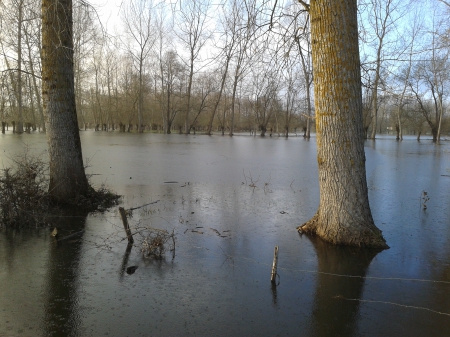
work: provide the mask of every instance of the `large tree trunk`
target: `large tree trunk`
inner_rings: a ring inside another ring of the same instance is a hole
[[[310,0],[311,31],[313,47],[312,51],[314,76],[314,87],[316,114],[317,155],[319,171],[320,201],[318,211],[311,220],[299,227],[299,231],[318,235],[325,240],[334,244],[384,248],[388,248],[380,230],[375,226],[369,205],[365,166],[364,137],[362,114],[362,100],[357,19],[357,0]]]
[[[42,0],[42,90],[50,164],[50,182],[49,191],[51,196],[56,200],[63,203],[70,203],[77,195],[86,195],[88,191],[88,184],[83,165],[81,145],[76,113],[74,88],[73,52],[72,29],[72,0]]]

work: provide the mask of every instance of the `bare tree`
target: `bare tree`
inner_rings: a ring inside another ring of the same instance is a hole
[[[41,83],[39,74],[41,73],[40,55],[42,51],[41,42],[41,20],[39,20],[39,8],[36,3],[31,6],[27,6],[28,16],[27,14],[28,19],[24,24],[23,29],[25,44],[27,51],[27,72],[30,76],[30,86],[32,83],[32,88],[30,91],[30,96],[33,100],[33,94],[36,99],[36,103],[39,115],[39,124],[43,127],[43,131],[46,131],[43,111],[41,91]],[[31,107],[35,107],[33,103]]]
[[[81,0],[74,3],[73,14],[74,19],[73,26],[74,56],[75,95],[76,99],[77,115],[80,123],[86,127],[87,122],[86,117],[87,112],[84,102],[87,101],[87,94],[88,96],[92,72],[92,61],[91,57],[95,47],[101,46],[106,42],[102,38],[101,30],[98,25],[95,10],[86,2]]]
[[[18,119],[17,132],[22,134],[23,130],[23,102],[22,95],[23,91],[22,84],[22,37],[23,13],[24,7],[23,9],[24,1],[22,0],[18,0],[18,6],[17,35],[18,39],[17,46],[17,86],[18,108]]]
[[[410,81],[411,69],[412,71],[415,42],[421,30],[421,23],[417,20],[419,20],[418,12],[414,16],[414,22],[409,32],[410,40],[406,42],[405,53],[407,59],[404,66],[401,70],[397,77],[397,80],[400,84],[401,92],[396,95],[397,99],[396,126],[396,140],[403,140],[403,130],[402,115],[403,109],[407,101],[405,100],[409,86]]]
[[[261,68],[255,67],[252,68],[253,87],[254,91],[252,95],[253,99],[253,110],[255,114],[255,121],[257,126],[261,132],[260,134],[262,138],[266,135],[267,127],[272,117],[276,112],[278,110],[282,110],[278,97],[280,86],[278,69],[274,69],[262,71],[263,64]]]
[[[15,95],[17,106],[17,126],[14,130],[18,133],[23,133],[23,74],[22,70],[23,64],[23,55],[22,51],[23,43],[23,31],[25,4],[26,6],[25,0],[12,0],[0,4],[2,10],[2,14],[8,23],[3,26],[10,28],[7,34],[8,42],[2,40],[2,45],[5,62],[9,72],[10,81]],[[10,53],[4,51],[5,46],[3,44],[6,42],[8,44],[10,51],[15,53],[16,57],[12,61]]]
[[[301,64],[300,71],[304,79],[303,83],[305,96],[306,108],[306,113],[303,114],[306,119],[306,129],[304,134],[305,138],[310,138],[311,130],[311,124],[313,112],[312,96],[313,80],[313,75],[311,55],[311,51],[310,24],[309,15],[305,12],[299,9],[300,4],[294,3],[287,10],[286,25],[283,29],[283,38],[287,40],[288,49],[285,56],[291,58],[295,58],[296,62]]]
[[[161,82],[165,85],[161,89],[160,96],[161,94],[161,104],[164,116],[164,132],[170,135],[173,122],[175,118],[181,109],[182,91],[182,82],[185,75],[185,68],[181,63],[176,52],[172,50],[168,50],[161,61]]]
[[[230,120],[230,128],[229,135],[233,137],[237,88],[239,83],[251,66],[251,55],[258,53],[258,52],[255,46],[255,32],[258,28],[257,24],[258,14],[258,3],[254,0],[245,0],[237,10],[234,24],[237,35],[235,36],[236,42],[235,51],[233,57],[234,72],[232,80],[232,84]]]
[[[152,50],[156,41],[157,36],[154,32],[154,6],[152,1],[130,0],[123,13],[123,21],[126,32],[129,38],[129,52],[136,64],[136,68],[138,72],[139,79],[138,116],[138,132],[141,133],[143,132],[144,89],[145,63],[151,54]]]
[[[196,133],[197,122],[199,117],[201,113],[209,109],[211,105],[211,96],[217,89],[216,79],[214,78],[213,74],[209,73],[204,73],[199,76],[193,89],[194,98],[192,106],[192,112],[194,112],[193,118],[191,123],[191,127]]]
[[[220,16],[220,27],[222,27],[221,37],[220,41],[223,45],[217,48],[221,51],[215,60],[219,63],[219,67],[221,75],[220,86],[211,114],[207,128],[207,134],[211,136],[212,130],[213,122],[220,103],[228,75],[230,64],[236,48],[238,38],[240,15],[241,17],[240,2],[236,0],[231,1],[226,3]]]
[[[419,62],[416,66],[410,82],[410,88],[416,99],[422,114],[430,128],[434,142],[439,144],[440,133],[440,129],[443,113],[443,103],[444,89],[446,88],[449,79],[446,70],[449,66],[447,57],[443,58]],[[429,104],[425,98],[426,96],[423,90],[425,89],[431,96],[431,104]]]
[[[292,117],[300,111],[301,107],[300,103],[302,90],[306,79],[301,76],[302,73],[301,66],[298,65],[298,58],[286,57],[283,72],[284,88],[280,91],[284,92],[284,127],[285,137],[288,138],[289,134]]]
[[[388,53],[394,53],[393,48],[387,49],[388,43],[392,47],[395,41],[389,40],[389,34],[394,32],[399,19],[403,14],[400,9],[401,2],[397,0],[369,0],[367,6],[367,15],[363,21],[368,23],[369,27],[365,31],[371,32],[365,36],[370,40],[366,45],[367,47],[371,46],[374,50],[375,58],[373,63],[368,64],[373,72],[373,78],[371,99],[372,117],[372,130],[370,138],[375,139],[377,131],[378,113],[378,93],[381,82],[382,67]]]
[[[175,89],[178,78],[181,74],[184,74],[184,70],[178,59],[178,56],[173,49],[170,49],[171,45],[171,27],[167,21],[168,14],[166,8],[163,6],[159,6],[156,19],[157,33],[158,38],[157,43],[157,58],[159,66],[157,78],[158,76],[160,84],[159,93],[159,104],[162,120],[162,126],[165,133],[170,135],[172,124],[179,111],[179,108],[175,101],[176,94]],[[155,92],[157,87],[155,79]]]
[[[210,9],[211,4],[210,0],[193,1],[191,0],[179,0],[179,8],[176,14],[178,18],[177,25],[178,29],[175,33],[188,54],[186,64],[188,69],[186,113],[185,116],[185,133],[189,135],[191,126],[190,121],[191,100],[194,75],[197,70],[195,67],[196,63],[199,59],[201,50],[202,50],[210,38],[211,34],[208,29],[208,12]]]
[[[440,139],[441,128],[444,110],[444,97],[448,91],[447,87],[450,82],[450,78],[448,74],[449,64],[449,50],[441,45],[440,36],[442,33],[439,28],[443,26],[443,22],[436,22],[436,13],[433,18],[433,28],[430,33],[431,37],[430,50],[426,53],[421,61],[416,62],[413,68],[409,85],[412,92],[416,99],[422,114],[430,128],[433,138],[433,142],[439,143]],[[427,97],[431,97],[431,104],[428,104]]]

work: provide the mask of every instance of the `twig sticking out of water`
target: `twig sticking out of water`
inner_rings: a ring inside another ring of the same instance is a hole
[[[423,190],[422,193],[421,197],[420,199],[422,208],[424,211],[427,210],[427,206],[426,204],[430,199],[427,192]]]
[[[254,190],[257,187],[256,184],[259,180],[259,176],[257,180],[253,181],[253,179],[250,171],[250,175],[249,177],[250,181],[250,185],[249,183],[248,186],[253,188]],[[247,184],[247,178],[245,174],[245,171],[243,170],[245,181],[246,186]]]
[[[271,174],[269,177],[269,181],[264,184],[264,192],[266,193],[270,192],[269,193],[273,192],[269,189],[270,182],[271,180]]]

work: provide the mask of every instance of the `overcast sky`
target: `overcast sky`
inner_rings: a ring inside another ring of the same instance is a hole
[[[120,24],[119,11],[121,4],[124,0],[88,0],[88,2],[95,7],[102,21],[103,25],[107,26],[108,30],[113,30],[115,25],[116,26]]]

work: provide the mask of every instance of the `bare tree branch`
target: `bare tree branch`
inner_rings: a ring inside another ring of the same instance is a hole
[[[309,11],[310,7],[310,5],[305,2],[301,0],[298,0],[298,2],[304,6],[306,11]]]
[[[1,70],[0,73],[12,72],[16,72],[16,71],[21,73],[30,75],[39,79],[41,79],[43,78],[39,76],[32,72],[27,71],[22,69],[14,68],[9,68],[5,70]]]

